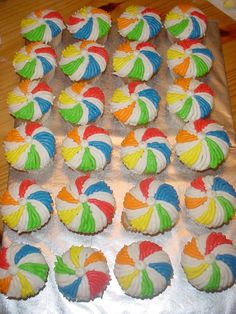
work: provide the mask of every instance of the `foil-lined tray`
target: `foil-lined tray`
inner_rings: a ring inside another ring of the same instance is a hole
[[[46,287],[36,296],[24,301],[9,300],[4,296],[0,294],[0,313],[32,313],[36,314],[79,313],[97,313],[118,314],[139,313],[162,314],[173,313],[178,314],[199,313],[223,314],[236,313],[236,285],[227,290],[220,293],[207,293],[198,291],[188,283],[180,264],[181,253],[184,245],[192,236],[208,232],[207,229],[192,222],[186,214],[183,198],[186,186],[200,174],[191,170],[181,164],[173,151],[170,165],[160,174],[155,177],[175,186],[178,193],[182,209],[179,221],[173,229],[165,233],[152,237],[126,231],[120,223],[124,196],[127,191],[144,176],[132,174],[123,166],[120,157],[120,144],[123,138],[129,132],[129,127],[122,126],[119,122],[114,119],[109,109],[109,102],[115,89],[123,84],[122,80],[112,74],[112,55],[122,40],[115,26],[113,26],[105,44],[109,52],[110,59],[107,69],[94,84],[102,88],[106,97],[105,114],[96,123],[109,131],[113,142],[112,162],[102,171],[92,173],[91,176],[103,179],[110,185],[114,192],[117,208],[113,223],[101,233],[91,236],[78,235],[67,230],[65,226],[59,221],[55,211],[47,225],[37,232],[19,235],[5,226],[3,234],[3,245],[9,245],[12,241],[28,243],[40,247],[50,267],[50,271]],[[161,245],[169,255],[174,269],[174,276],[169,287],[161,294],[151,300],[142,300],[131,298],[123,293],[113,273],[115,257],[119,250],[126,244],[145,239],[153,241]],[[102,250],[107,258],[110,270],[111,280],[102,298],[86,303],[70,302],[58,291],[53,272],[55,255],[60,255],[72,245],[82,245],[95,247]],[[202,174],[221,175],[236,187],[236,177],[234,173],[236,162],[235,134],[233,128],[230,103],[217,22],[210,21],[206,36],[203,41],[212,51],[215,58],[213,68],[207,76],[201,80],[208,83],[216,93],[214,109],[210,117],[214,119],[225,127],[229,134],[232,146],[227,160],[216,170],[206,171]],[[62,120],[55,107],[46,125],[54,132],[56,138],[57,150],[54,162],[50,167],[37,173],[23,173],[10,168],[9,184],[26,178],[35,179],[38,183],[51,192],[54,199],[63,184],[83,173],[70,170],[64,163],[60,152],[63,139],[71,127]],[[167,108],[165,99],[167,88],[172,81],[166,62],[166,51],[171,44],[164,28],[159,35],[152,41],[163,58],[159,72],[147,84],[158,90],[161,97],[157,119],[149,125],[159,127],[168,136],[170,143],[174,147],[176,133],[183,123],[169,113]],[[57,68],[56,74],[50,85],[57,97],[61,90],[71,84],[70,80]],[[217,229],[236,242],[236,216],[229,224]],[[69,34],[65,33],[63,39],[63,47],[74,41]]]

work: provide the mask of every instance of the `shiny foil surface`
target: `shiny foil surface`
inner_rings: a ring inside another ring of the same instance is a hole
[[[199,175],[220,175],[236,187],[236,178],[235,174],[236,162],[235,134],[233,128],[230,103],[217,23],[209,22],[207,34],[203,41],[212,51],[215,59],[212,69],[208,75],[201,80],[207,82],[216,93],[213,111],[210,117],[226,127],[232,144],[228,158],[216,171],[212,170],[201,173],[190,170],[180,162],[174,152],[175,136],[183,123],[169,113],[165,99],[167,88],[172,81],[166,62],[166,51],[171,44],[164,29],[152,42],[157,48],[162,57],[162,63],[159,72],[146,84],[157,89],[161,97],[157,119],[148,125],[158,127],[167,135],[173,149],[170,165],[160,174],[155,177],[175,186],[179,196],[181,208],[180,218],[175,227],[171,230],[153,237],[126,231],[121,224],[121,215],[123,207],[123,199],[126,192],[137,182],[145,176],[131,174],[123,165],[120,158],[120,144],[124,136],[129,132],[130,128],[122,125],[114,119],[109,109],[109,102],[115,89],[123,84],[122,79],[112,75],[112,56],[115,50],[123,40],[114,25],[113,26],[105,44],[109,52],[110,59],[106,72],[92,83],[102,88],[106,97],[106,103],[104,115],[97,121],[97,125],[102,126],[110,132],[113,144],[113,149],[111,163],[102,171],[92,173],[91,176],[106,180],[113,190],[116,201],[117,208],[113,223],[101,233],[93,236],[85,236],[70,232],[59,220],[55,210],[48,224],[40,230],[32,233],[19,235],[5,226],[3,237],[3,245],[9,246],[12,241],[28,243],[40,247],[50,267],[49,277],[45,287],[37,296],[24,301],[9,300],[4,296],[0,294],[0,313],[20,313],[49,314],[92,313],[123,314],[134,313],[167,314],[171,313],[180,314],[200,313],[223,314],[236,313],[236,285],[225,291],[218,293],[207,293],[198,291],[188,283],[180,264],[181,254],[184,245],[192,236],[208,232],[208,228],[202,227],[191,221],[186,212],[183,199],[186,188],[191,181]],[[123,246],[139,240],[151,240],[162,246],[169,255],[174,269],[174,275],[171,281],[171,285],[160,295],[150,300],[133,299],[123,293],[113,273],[114,264],[116,255]],[[59,292],[55,281],[53,269],[56,255],[60,255],[71,246],[81,244],[103,250],[107,259],[111,277],[111,281],[102,298],[98,298],[90,302],[70,302]],[[71,179],[83,174],[72,170],[64,164],[61,154],[61,144],[66,134],[72,127],[61,119],[55,105],[51,116],[45,125],[52,130],[56,138],[57,150],[54,162],[47,169],[34,173],[25,173],[10,169],[9,184],[27,178],[34,179],[42,186],[50,191],[54,199],[61,187]],[[55,77],[50,85],[57,97],[61,90],[71,84],[70,80],[57,68]],[[236,217],[228,224],[216,230],[225,233],[236,244]],[[65,32],[63,40],[63,47],[74,41],[69,34]]]

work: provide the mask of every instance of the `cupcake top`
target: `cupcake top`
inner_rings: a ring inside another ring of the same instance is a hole
[[[226,236],[221,233],[216,233],[215,232],[208,234],[204,234],[197,237],[193,237],[185,246],[182,255],[181,263],[188,280],[195,288],[208,292],[215,292],[225,290],[234,284],[236,280],[236,249],[231,240],[226,238]]]
[[[172,37],[183,40],[184,39],[198,39],[204,36],[206,31],[207,25],[207,19],[204,13],[199,9],[192,6],[188,4],[181,4],[176,6],[166,15],[165,22],[165,26],[168,32]]]
[[[111,18],[109,13],[102,9],[89,6],[88,7],[84,7],[80,9],[72,15],[69,18],[67,25],[68,30],[72,34],[74,38],[81,40],[92,40],[96,41],[98,39],[103,37],[108,34],[111,26]]]
[[[62,52],[61,58],[59,63],[61,69],[72,81],[87,80],[94,78],[100,74],[105,71],[108,61],[108,53],[105,47],[93,41],[80,41],[82,42],[77,42],[66,47]]]
[[[163,292],[170,283],[171,279],[173,276],[173,269],[169,257],[165,251],[163,251],[161,247],[155,243],[150,241],[139,241],[123,247],[117,254],[114,269],[114,273],[122,289],[128,295],[135,298],[150,299]]]
[[[53,209],[52,205],[53,203],[52,199],[49,192],[48,192],[34,182],[28,179],[25,179],[21,182],[12,184],[3,194],[0,199],[0,211],[2,218],[3,222],[10,228],[20,233],[25,232],[30,232],[39,229],[44,225],[45,225],[50,218],[50,215]]]
[[[224,224],[229,222],[232,217],[234,216],[236,208],[236,193],[234,188],[227,181],[222,178],[218,176],[210,176],[202,177],[200,176],[191,182],[191,185],[187,189],[185,195],[185,201],[186,207],[188,211],[189,216],[196,222],[205,226],[209,228],[214,228],[219,227]]]
[[[0,250],[0,292],[10,298],[19,299],[26,299],[30,297],[35,296],[45,285],[48,275],[49,268],[46,262],[44,257],[41,253],[40,249],[35,247],[31,245],[18,243],[13,243],[7,248],[3,246]]]
[[[55,139],[53,133],[47,128],[35,122],[29,122],[27,123],[23,123],[18,127],[13,129],[8,132],[4,140],[5,157],[11,166],[18,170],[26,171],[33,170],[38,170],[43,168],[49,164],[50,160],[54,157],[55,151]]]
[[[102,296],[110,280],[110,277],[106,259],[102,252],[94,248],[81,246],[73,246],[61,256],[57,256],[57,260],[54,267],[55,277],[59,290],[63,296],[72,301],[89,301]]]
[[[56,54],[54,49],[48,45],[44,44],[40,42],[34,42],[36,43],[31,43],[24,47],[19,50],[15,55],[13,61],[13,65],[15,69],[16,73],[23,77],[31,80],[43,78],[46,74],[55,69],[56,65]]]
[[[164,133],[157,128],[139,128],[130,132],[121,143],[121,157],[124,164],[128,169],[136,173],[141,174],[152,174],[161,172],[170,162],[171,148],[167,138]]]
[[[53,103],[54,97],[52,93],[52,90],[46,83],[38,81],[22,80],[8,95],[7,100],[8,108],[11,115],[17,119],[27,120],[32,121],[36,121],[42,118],[51,108]]]
[[[105,104],[105,97],[103,91],[98,87],[92,86],[83,82],[75,83],[65,89],[61,91],[57,105],[60,114],[64,120],[72,124],[85,125],[98,119],[103,113],[103,108]]]
[[[174,114],[185,122],[192,121],[202,118],[207,117],[210,113],[212,109],[213,105],[214,97],[214,93],[212,89],[205,83],[199,81],[195,79],[186,78],[182,78],[174,81],[174,82],[168,89],[166,99],[168,106],[169,111]]]
[[[124,211],[128,224],[131,228],[131,230],[140,232],[144,234],[154,235],[160,232],[163,232],[170,229],[178,220],[180,208],[178,196],[174,188],[170,185],[157,180],[153,177],[150,177],[141,181],[127,192],[125,196],[123,205],[124,207]]]
[[[118,30],[121,36],[125,37],[129,40],[134,40],[139,42],[143,42],[147,41],[158,34],[162,28],[161,19],[158,10],[144,7],[142,6],[133,6],[133,5],[126,8],[125,10],[117,20],[118,24]]]
[[[199,119],[195,121],[187,123],[178,133],[176,137],[176,153],[181,161],[190,168],[194,170],[202,171],[210,168],[213,169],[217,168],[224,160],[228,154],[230,143],[229,137],[223,127],[212,120],[208,119]]]
[[[135,126],[138,125],[142,125],[154,120],[157,115],[158,106],[160,99],[158,92],[147,85],[143,83],[139,82],[131,82],[128,84],[116,89],[113,94],[111,101],[111,111],[113,114],[121,123]]]
[[[62,155],[66,164],[72,169],[81,171],[86,172],[90,171],[103,169],[110,160],[111,159],[112,143],[107,131],[100,127],[93,125],[88,125],[86,126],[76,127],[69,131],[62,145]]]
[[[185,40],[179,41],[170,47],[167,52],[167,63],[170,70],[175,74],[184,77],[192,78],[201,77],[207,74],[210,70],[212,66],[213,58],[212,52],[204,45],[198,40],[187,39]]]
[[[40,41],[44,43],[49,43],[65,29],[65,27],[62,16],[56,11],[49,9],[43,10],[37,10],[31,13],[24,18],[21,22],[21,35],[29,41],[35,42]]]
[[[114,74],[120,77],[127,77],[134,80],[146,81],[150,79],[158,70],[160,66],[161,58],[159,54],[157,53],[156,48],[152,44],[147,42],[143,43],[135,42],[125,42],[120,45],[117,49],[113,57],[113,62]]]

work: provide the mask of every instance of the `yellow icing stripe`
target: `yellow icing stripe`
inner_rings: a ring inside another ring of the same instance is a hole
[[[59,97],[59,101],[64,105],[66,105],[75,103],[75,100],[71,97],[64,91],[62,91]]]
[[[21,297],[24,298],[25,298],[34,294],[34,292],[33,288],[30,283],[24,275],[19,272],[18,271],[17,275],[20,281],[21,285]]]
[[[127,6],[126,12],[134,16],[136,16],[138,12],[137,7],[138,6],[129,6],[128,8]]]
[[[58,211],[58,215],[61,221],[66,225],[70,224],[79,213],[81,209],[81,206],[80,205],[75,208],[73,208],[69,210],[62,210]]]
[[[215,199],[211,199],[208,205],[208,209],[206,209],[206,210],[202,215],[195,219],[198,222],[204,224],[211,224],[215,217],[216,211]]]
[[[200,265],[195,267],[184,267],[184,270],[189,280],[190,280],[194,279],[198,277],[207,269],[209,265],[206,263],[204,263]]]
[[[178,101],[179,101],[185,98],[187,96],[184,94],[180,94],[174,93],[168,92],[170,93],[167,93],[166,99],[168,104],[170,105],[174,104]]]
[[[69,57],[78,56],[80,54],[80,50],[76,49],[76,47],[72,45],[69,45],[67,48],[62,51],[63,58],[64,57]]]
[[[13,150],[11,150],[5,153],[6,158],[9,163],[14,164],[16,163],[22,153],[24,153],[27,148],[28,148],[29,144],[24,144]]]
[[[24,207],[26,206],[22,205],[21,205],[18,210],[8,215],[2,217],[3,222],[7,224],[10,228],[14,229],[18,223],[24,211]]]
[[[139,231],[144,232],[147,228],[151,218],[153,211],[153,207],[150,207],[148,211],[143,215],[137,218],[130,221],[131,226],[135,229]]]
[[[76,266],[74,267],[80,268],[79,258],[80,256],[80,252],[85,248],[82,246],[78,247],[74,246],[72,246],[70,250],[70,256],[72,263]]]
[[[23,19],[21,22],[21,27],[25,27],[30,26],[37,23],[37,21],[33,19]]]
[[[23,96],[19,96],[14,94],[15,93],[10,92],[8,95],[7,100],[8,105],[11,105],[9,106],[25,102],[27,101],[27,97]]]
[[[202,142],[199,142],[198,144],[193,147],[189,150],[181,154],[179,158],[180,158],[181,161],[188,166],[190,166],[190,167],[194,165],[198,159],[202,149]]]
[[[81,150],[81,146],[78,146],[74,147],[62,147],[62,155],[65,161],[68,161],[72,159],[75,155],[76,154]]]
[[[183,18],[183,14],[173,13],[175,12],[172,12],[168,13],[166,17],[166,21],[173,20],[178,20]]]
[[[87,8],[85,7],[81,8],[80,10],[81,16],[82,14],[85,18],[87,15]]]
[[[183,58],[185,56],[184,53],[180,52],[176,50],[169,49],[167,52],[167,57],[168,59],[172,59]]]
[[[123,161],[126,166],[130,169],[134,169],[139,160],[142,156],[144,152],[144,149],[141,149],[131,154],[127,154],[127,155],[123,157]]]
[[[133,271],[131,274],[130,274],[126,276],[121,276],[123,277],[118,278],[119,283],[124,290],[126,290],[131,286],[133,279],[137,276],[138,276],[140,271],[138,270]]]
[[[120,89],[116,89],[112,97],[112,102],[114,102],[118,103],[127,102],[131,100],[130,97],[127,96],[123,94],[123,93]]]
[[[125,57],[114,57],[113,62],[113,66],[115,70],[116,71],[120,71],[128,62],[134,58],[134,55],[132,54],[130,55],[129,55]]]
[[[15,63],[20,63],[26,61],[27,61],[31,58],[29,57],[31,56],[23,54],[19,52],[17,53],[16,54],[13,61]]]

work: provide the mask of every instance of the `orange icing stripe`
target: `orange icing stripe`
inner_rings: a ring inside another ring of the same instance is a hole
[[[0,279],[0,292],[4,294],[6,294],[8,292],[9,288],[12,278],[12,276],[9,276],[3,279]]]
[[[118,50],[119,51],[132,52],[133,51],[131,47],[129,42],[127,42],[122,44],[118,47],[117,51]]]
[[[32,50],[33,50],[35,46],[38,46],[38,42],[33,42],[35,43],[31,43],[26,46],[25,47],[27,54],[30,54]]]
[[[58,198],[59,198],[64,201],[71,203],[73,203],[77,204],[79,201],[74,198],[66,189],[66,187],[63,187],[58,194]]]
[[[131,19],[122,18],[118,18],[117,20],[118,24],[118,29],[122,29],[126,28],[130,25],[136,23],[136,21],[139,19],[135,18]]]
[[[80,49],[88,48],[86,47],[90,44],[94,44],[94,41],[90,40],[85,40],[83,41],[82,41],[80,45]]]
[[[180,4],[178,5],[179,7],[184,13],[189,10],[192,6],[188,4]]]
[[[37,10],[34,12],[37,17],[41,17],[42,15],[42,10]]]
[[[126,246],[124,246],[117,255],[116,258],[116,263],[119,264],[129,265],[134,266],[135,264],[135,262],[131,258],[128,253],[128,247]]]
[[[18,205],[19,203],[14,199],[12,197],[8,191],[5,191],[1,197],[0,198],[0,204],[3,205]]]
[[[119,121],[123,122],[127,121],[132,114],[133,111],[136,104],[135,102],[132,102],[130,105],[123,109],[117,110],[119,111],[114,112],[114,115]]]
[[[137,200],[132,194],[128,193],[126,193],[124,200],[124,207],[130,209],[138,209],[142,208],[147,207],[147,204],[145,203],[143,203]]]
[[[28,92],[28,87],[31,81],[29,80],[23,80],[19,83],[19,87],[21,91],[25,94]]]
[[[5,138],[5,141],[8,142],[24,142],[24,139],[16,129],[13,129],[9,131]]]
[[[110,18],[110,14],[107,12],[103,10],[98,8],[95,8],[91,10],[91,13],[94,14],[99,14],[104,15]]]
[[[68,132],[67,136],[72,139],[78,144],[80,144],[81,140],[80,141],[80,136],[78,134],[78,128],[76,127],[74,128],[70,131]]]
[[[131,131],[126,138],[122,141],[121,146],[137,146],[138,144],[137,140],[136,140],[134,135],[134,131]]]
[[[84,82],[79,82],[81,83],[76,83],[72,84],[71,88],[73,92],[78,93],[76,94],[80,94],[80,93],[86,85],[86,83]]]
[[[180,130],[176,137],[176,142],[179,143],[191,142],[197,140],[198,138],[197,136],[189,133],[188,131],[184,130]]]
[[[190,78],[182,78],[175,80],[174,84],[176,84],[180,86],[186,91],[189,89],[189,86],[192,79]]]
[[[89,256],[86,260],[84,264],[85,267],[92,263],[101,262],[106,262],[106,260],[103,254],[101,253],[103,252],[95,252]]]
[[[191,58],[187,57],[183,60],[183,62],[175,66],[173,69],[174,72],[182,76],[184,76],[186,73],[190,63],[190,59]]]
[[[199,198],[195,198],[187,197],[186,195],[185,199],[185,203],[187,208],[189,209],[193,209],[198,207],[205,203],[207,201],[207,197]]]
[[[184,254],[189,255],[191,257],[199,259],[204,259],[204,258],[198,249],[196,241],[196,238],[193,238],[190,242],[186,244],[184,250]]]

